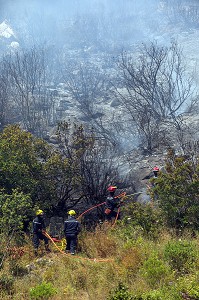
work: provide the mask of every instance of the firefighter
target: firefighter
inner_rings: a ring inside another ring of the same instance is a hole
[[[70,210],[68,213],[69,217],[68,218],[64,223],[64,231],[66,239],[66,248],[65,252],[70,254],[73,255],[76,253],[78,237],[79,232],[80,234],[81,229],[81,225],[79,221],[75,219],[76,213],[74,210]]]
[[[158,177],[159,167],[155,166],[153,169],[154,178],[157,178]]]
[[[104,210],[105,216],[105,220],[107,221],[111,221],[113,217],[116,218],[120,219],[120,213],[119,215],[118,212],[119,211],[115,211],[116,207],[118,209],[120,205],[121,200],[117,197],[114,197],[115,192],[117,188],[116,186],[109,186],[107,190],[109,193],[109,195],[106,200],[105,207],[105,212]],[[118,217],[117,216],[117,215],[118,213]]]
[[[151,180],[147,186],[149,191],[154,188],[155,188],[156,184],[156,181],[158,177],[159,171],[160,170],[159,167],[155,166],[153,169],[153,177],[152,175]],[[154,201],[157,200],[157,195],[154,191],[153,197],[151,193],[151,205],[154,206]]]
[[[37,257],[38,253],[38,249],[40,244],[40,240],[44,240],[45,248],[47,252],[50,252],[49,246],[49,242],[47,237],[43,234],[46,229],[45,223],[44,220],[44,213],[43,211],[39,209],[36,213],[36,217],[33,221],[33,240],[34,252]]]

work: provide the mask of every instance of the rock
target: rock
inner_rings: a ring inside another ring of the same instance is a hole
[[[36,267],[34,263],[31,263],[25,266],[27,268],[28,272],[29,273],[34,270],[36,269]]]
[[[110,105],[111,107],[115,107],[120,106],[120,103],[118,99],[114,99],[111,103]]]

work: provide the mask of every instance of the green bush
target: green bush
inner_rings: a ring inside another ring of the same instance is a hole
[[[36,300],[45,300],[49,299],[49,298],[57,293],[57,290],[54,288],[53,287],[51,283],[48,283],[44,282],[35,287],[30,289],[30,298]]]
[[[197,299],[195,300],[199,299],[199,283],[197,282],[191,282],[189,286],[188,285],[187,289],[183,289],[184,294],[185,294],[192,299]]]
[[[165,247],[164,251],[164,255],[168,262],[172,268],[180,273],[185,273],[189,271],[193,265],[196,260],[197,256],[196,248],[195,248],[193,243],[186,241],[170,241]]]
[[[175,229],[178,234],[181,234],[185,229],[198,230],[199,226],[199,208],[198,201],[199,179],[198,171],[199,169],[199,162],[197,161],[191,160],[189,155],[177,155],[174,149],[169,149],[166,159],[166,164],[165,166],[166,172],[161,172],[156,180],[156,185],[151,191],[151,198],[154,194],[157,195],[159,208],[163,211],[165,220],[170,228]]]
[[[175,290],[178,290],[181,295],[184,295],[184,299],[188,299],[195,300],[199,299],[199,274],[198,272],[194,272],[194,274],[183,275],[183,276],[178,278],[178,281],[176,281],[174,286]]]
[[[155,287],[162,283],[164,283],[167,278],[171,278],[169,277],[171,274],[171,270],[169,266],[164,263],[164,261],[160,260],[154,252],[143,264],[143,268],[142,266],[141,272],[143,276],[147,282],[151,287]]]
[[[133,294],[129,292],[127,287],[120,283],[116,289],[115,290],[107,300],[182,300],[181,295],[178,290],[177,292],[176,292],[172,290],[171,293],[166,289],[161,289],[153,290],[139,294],[140,295],[133,295]]]
[[[121,223],[125,226],[131,225],[131,227],[135,227],[139,226],[142,230],[142,234],[148,238],[149,237],[153,239],[157,239],[159,237],[161,230],[163,226],[163,218],[160,210],[156,208],[152,208],[150,204],[146,204],[135,202],[136,203],[132,203],[124,208],[124,212],[126,216]]]
[[[162,292],[158,290],[153,290],[155,291],[151,291],[147,293],[145,293],[143,294],[140,300],[142,299],[143,300],[164,300],[164,299],[166,300],[166,298],[163,298]]]
[[[192,298],[190,299],[199,299],[199,284],[194,284],[196,285],[193,285],[187,290],[185,294],[186,294],[190,297]]]
[[[131,293],[129,292],[127,287],[121,283],[119,283],[118,287],[112,292],[110,296],[107,300],[135,300],[135,299]]]
[[[139,299],[140,300],[182,300],[182,297],[180,292],[172,287],[163,287],[165,288],[154,290],[153,290],[143,293]]]
[[[118,229],[114,231],[117,237],[119,237],[123,244],[127,245],[130,247],[131,247],[136,244],[137,244],[136,240],[142,240],[144,239],[143,234],[143,229],[142,227],[137,225],[138,226],[131,224],[127,224],[123,223],[119,225],[121,226],[116,228]]]

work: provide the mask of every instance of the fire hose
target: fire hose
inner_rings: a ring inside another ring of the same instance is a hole
[[[76,258],[78,259],[90,261],[97,262],[110,262],[114,260],[109,258],[110,259],[87,258],[79,256],[72,256],[72,258]],[[56,244],[52,237],[45,231],[43,233],[53,244],[58,251],[63,254],[69,256],[67,257],[71,257],[71,256],[60,249]],[[80,219],[83,215],[97,207],[104,205],[107,202],[103,202],[101,203],[96,205],[88,209],[81,214],[79,216],[77,219]],[[126,192],[124,192],[115,197],[115,198],[119,198],[123,199],[137,194],[141,194],[143,192],[139,192],[128,195],[126,195]],[[120,209],[120,207],[118,207],[118,209],[116,217],[113,225],[111,226],[114,227],[117,221],[119,215]]]
[[[94,206],[93,206],[85,211],[79,215],[77,219],[80,219],[83,215],[92,210],[96,208],[97,207],[104,205],[107,202],[103,202],[99,204],[98,204]],[[115,197],[116,198],[120,198],[124,199],[134,195],[141,194],[144,192],[137,192],[132,194],[126,195],[126,192],[124,192]],[[117,221],[120,209],[118,207],[118,211],[115,222],[114,221],[114,226],[116,222]]]
[[[59,248],[54,241],[50,235],[45,231],[43,231],[43,233],[53,244],[59,252],[63,254],[69,256],[67,257],[74,258],[84,260],[96,262],[108,262],[108,261],[110,262],[115,261],[113,259],[109,258],[110,259],[95,258],[91,258],[83,257],[75,255],[76,256],[71,256],[60,249]]]

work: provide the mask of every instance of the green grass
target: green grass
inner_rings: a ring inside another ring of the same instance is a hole
[[[34,258],[31,239],[27,238],[23,255],[17,255],[11,251],[6,256],[0,272],[0,299],[25,300],[31,299],[74,300],[95,300],[122,299],[149,300],[179,300],[185,297],[192,299],[199,299],[199,237],[192,238],[189,233],[184,234],[180,239],[166,230],[162,230],[156,238],[147,237],[146,233],[131,224],[123,226],[119,221],[113,230],[111,227],[97,228],[95,232],[83,232],[79,238],[79,253],[75,256],[65,255],[59,252],[51,245],[52,253],[46,254],[42,244],[38,257]],[[6,241],[2,238],[2,246],[0,246],[0,252],[4,254]]]

